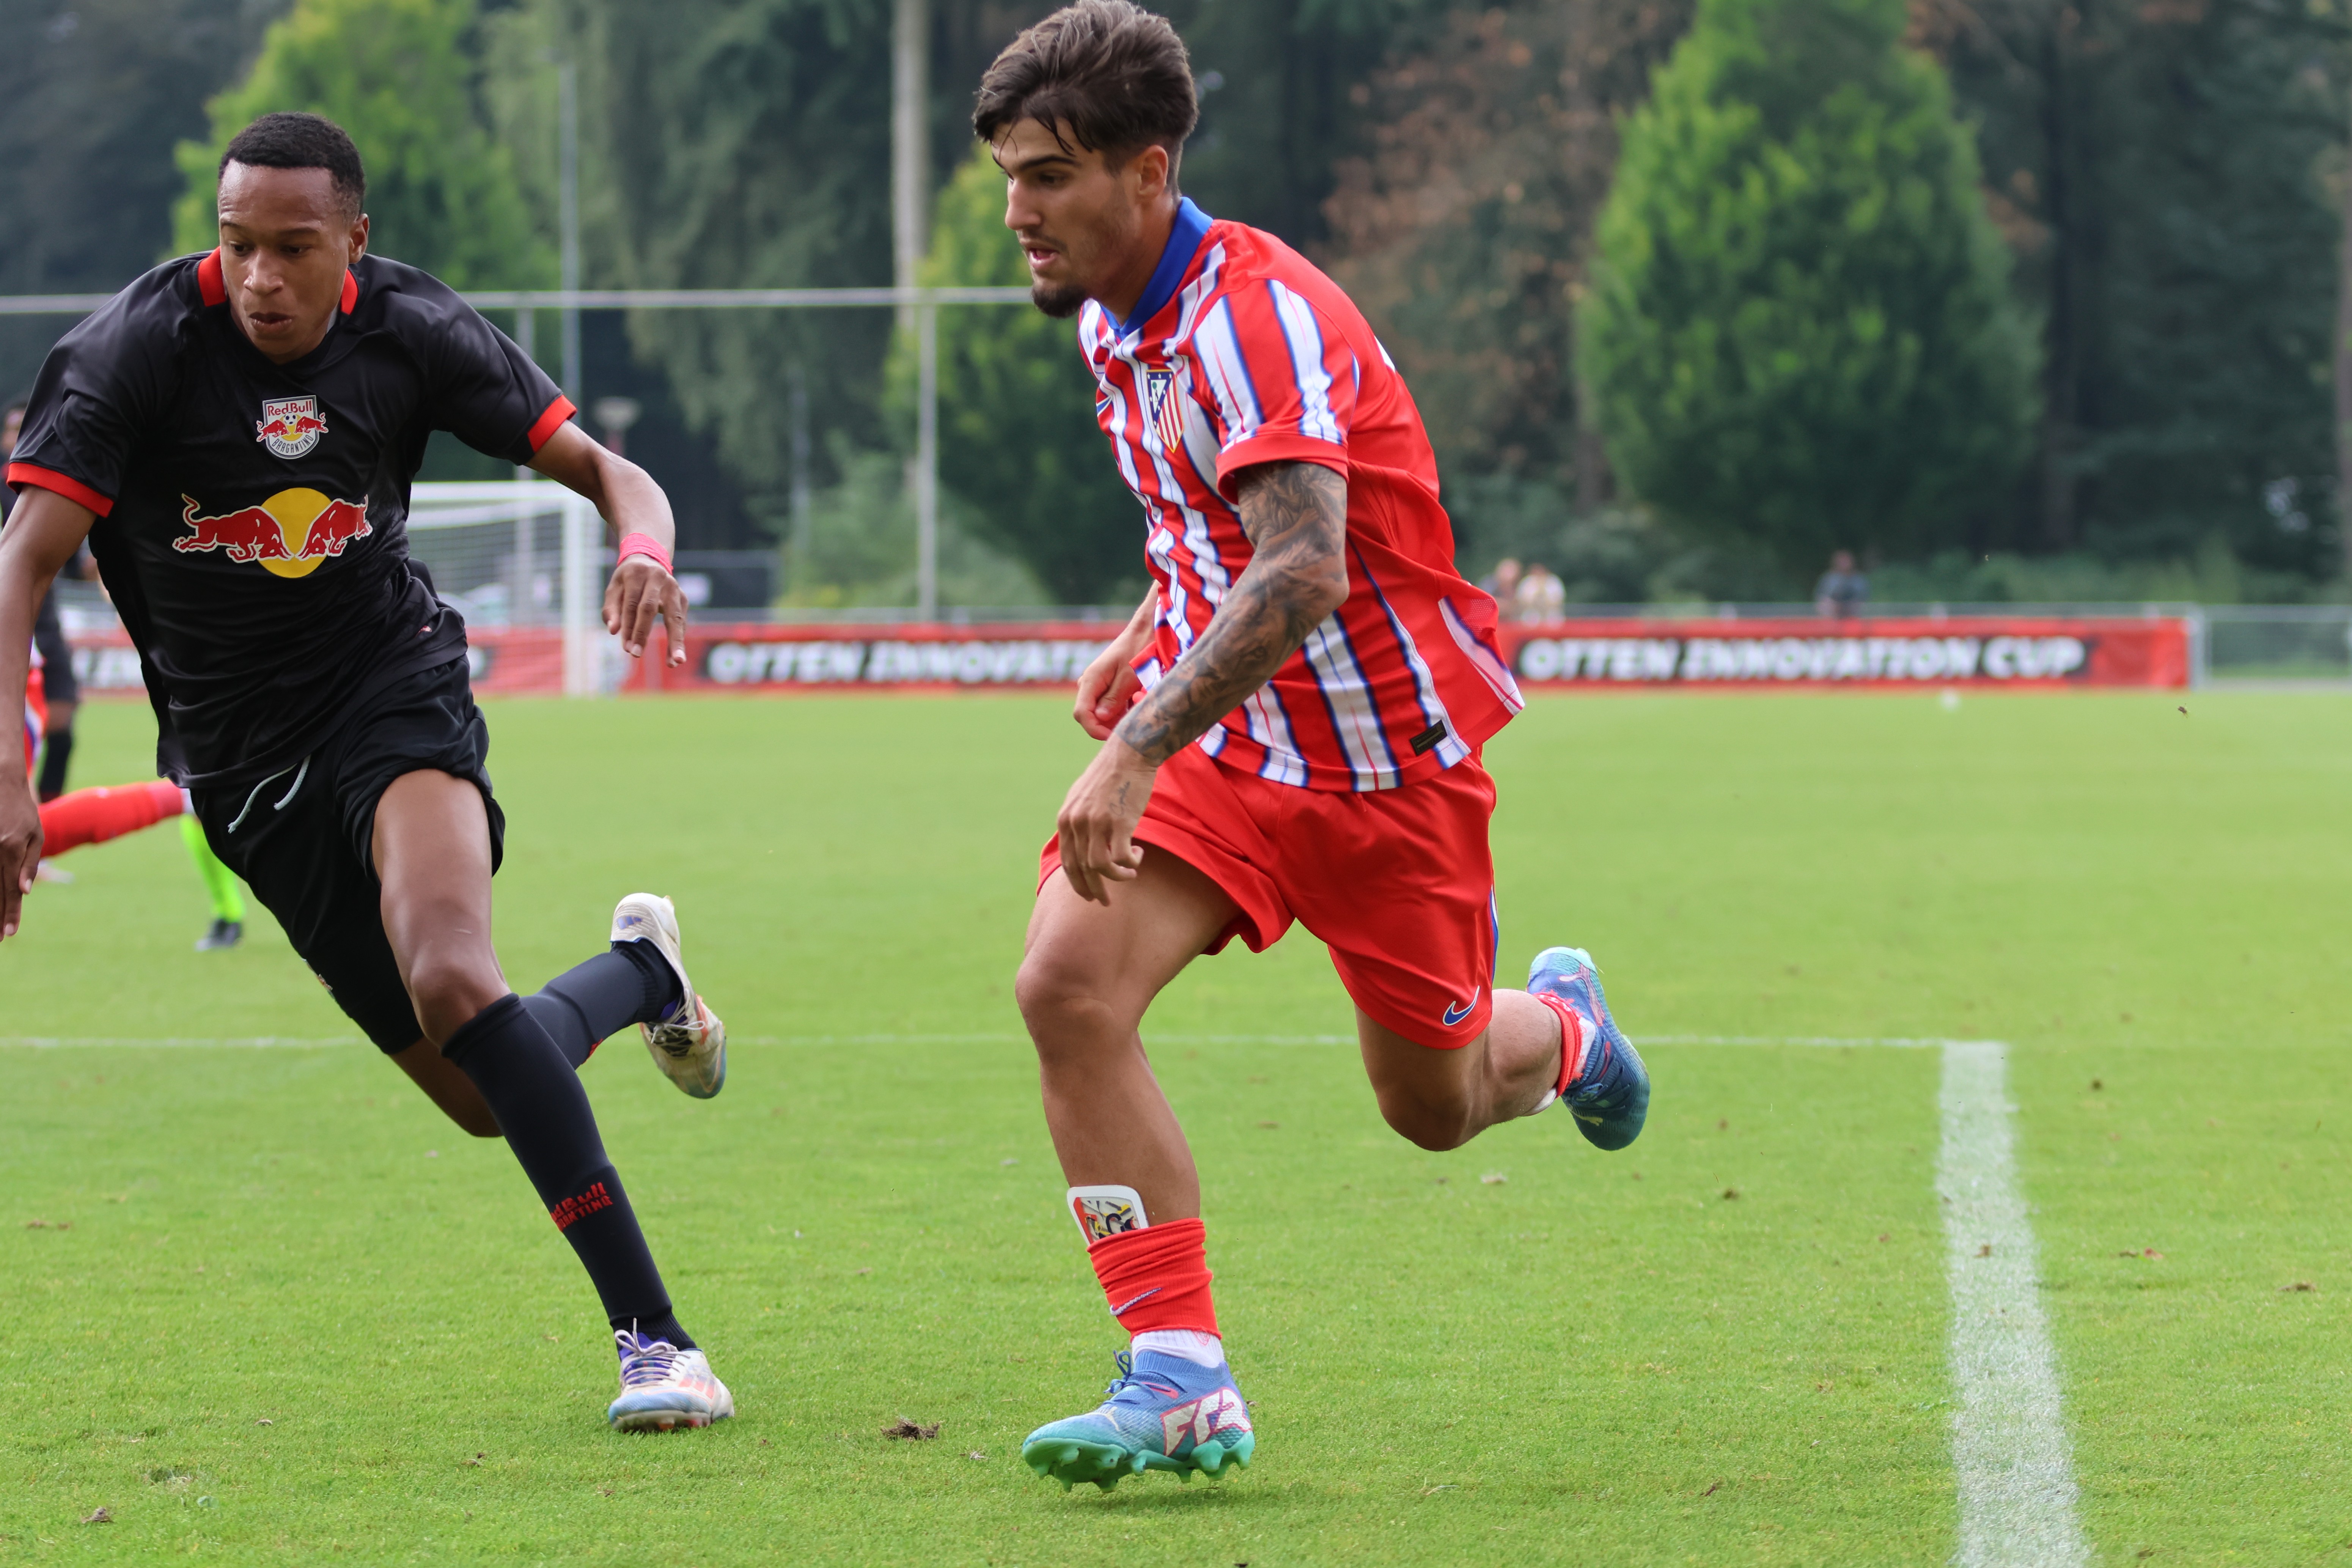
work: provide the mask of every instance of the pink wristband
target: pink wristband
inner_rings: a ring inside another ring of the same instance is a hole
[[[667,573],[672,571],[672,563],[669,552],[652,537],[641,532],[632,532],[623,537],[619,544],[616,564],[634,555],[643,555],[655,561]]]

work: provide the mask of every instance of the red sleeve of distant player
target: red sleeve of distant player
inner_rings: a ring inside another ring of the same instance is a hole
[[[1300,294],[1274,279],[1250,281],[1217,300],[1195,335],[1194,345],[1220,427],[1219,488],[1228,500],[1235,500],[1232,477],[1244,468],[1269,462],[1305,461],[1348,472],[1347,443],[1356,412],[1360,367],[1343,333]]]

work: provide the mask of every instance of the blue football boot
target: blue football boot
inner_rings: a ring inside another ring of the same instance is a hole
[[[1559,998],[1591,1025],[1584,1062],[1561,1098],[1586,1140],[1604,1151],[1623,1150],[1638,1137],[1644,1123],[1650,1098],[1650,1079],[1638,1053],[1612,1020],[1591,954],[1580,948],[1554,947],[1540,952],[1531,963],[1528,991]]]
[[[1116,1356],[1119,1375],[1108,1386],[1106,1401],[1095,1411],[1043,1426],[1024,1441],[1021,1458],[1035,1473],[1060,1480],[1066,1490],[1076,1482],[1090,1481],[1108,1492],[1125,1476],[1152,1469],[1172,1471],[1182,1483],[1196,1470],[1216,1478],[1230,1465],[1246,1468],[1254,1455],[1255,1438],[1249,1411],[1225,1363],[1208,1369],[1184,1358],[1146,1351]]]

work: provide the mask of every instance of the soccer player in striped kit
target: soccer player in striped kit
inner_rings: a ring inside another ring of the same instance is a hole
[[[1137,1033],[1147,1005],[1193,957],[1239,938],[1261,951],[1297,920],[1323,940],[1354,1003],[1362,1057],[1386,1121],[1420,1147],[1454,1149],[1493,1124],[1566,1102],[1588,1141],[1614,1151],[1639,1134],[1650,1095],[1643,1063],[1611,1018],[1588,953],[1557,946],[1536,956],[1526,990],[1495,990],[1497,930],[1487,829],[1496,797],[1478,749],[1522,704],[1495,637],[1495,603],[1458,574],[1432,450],[1404,382],[1354,305],[1334,283],[1275,237],[1207,216],[1177,191],[1178,158],[1197,114],[1185,48],[1166,21],[1124,0],[1080,0],[1022,34],[983,76],[973,122],[1008,176],[1007,224],[1024,245],[1039,308],[1076,321],[1115,459],[1144,509],[1152,593],[1079,683],[1075,718],[1103,746],[1069,791],[1045,851],[1016,993],[1039,1055],[1046,1118],[1109,1310],[1133,1339],[1102,1406],[1032,1433],[1023,1458],[1038,1473],[1108,1487],[1144,1469],[1216,1472],[1254,1454],[1256,1434],[1226,1362],[1211,1297],[1197,1172]]]

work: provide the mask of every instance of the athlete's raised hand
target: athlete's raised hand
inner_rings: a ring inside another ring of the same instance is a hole
[[[1158,767],[1115,736],[1108,739],[1068,792],[1057,820],[1058,847],[1063,870],[1080,897],[1108,906],[1110,884],[1135,879],[1141,863],[1144,847],[1132,839],[1151,792]]]
[[[658,615],[667,626],[667,662],[674,668],[686,661],[685,635],[688,611],[683,591],[672,574],[649,556],[638,554],[625,557],[617,565],[608,584],[604,603],[604,619],[607,631],[621,637],[625,651],[632,658],[642,657],[653,636],[655,617]]]
[[[641,534],[662,552],[660,557],[625,552],[607,586],[603,606],[605,629],[620,637],[628,656],[641,658],[651,642],[656,616],[667,626],[667,662],[674,668],[686,662],[687,605],[683,593],[666,563],[675,541],[675,525],[666,495],[647,473],[593,440],[578,426],[566,423],[541,446],[530,466],[589,500],[625,541]]]

